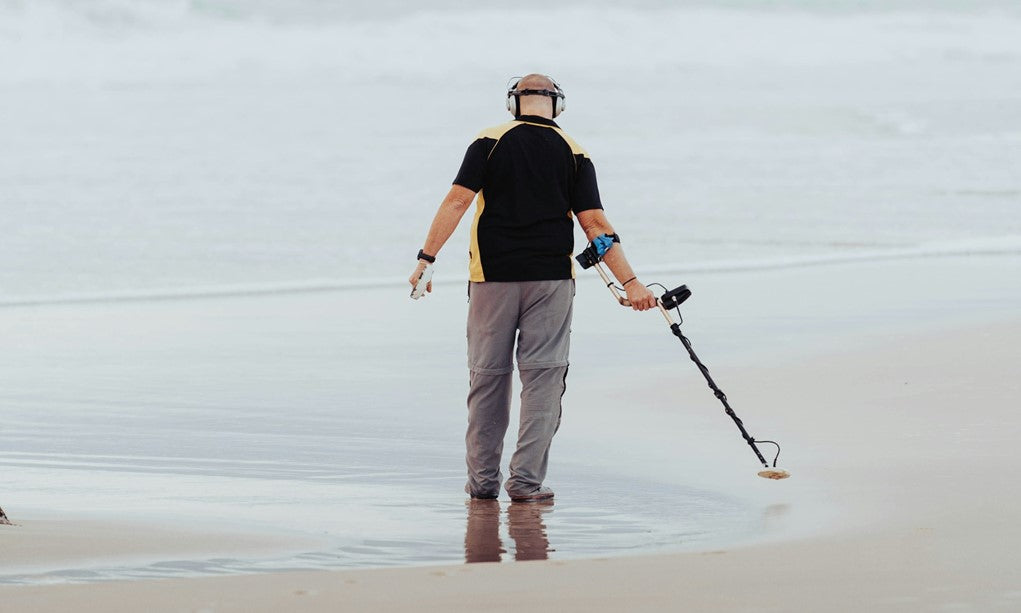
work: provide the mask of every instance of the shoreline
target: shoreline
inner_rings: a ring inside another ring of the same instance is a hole
[[[906,247],[844,252],[838,251],[817,254],[686,263],[676,263],[634,266],[642,276],[665,274],[690,275],[719,274],[738,274],[848,265],[864,265],[888,262],[911,262],[968,258],[1017,258],[1021,253],[1021,236],[1008,235],[966,240],[951,240]],[[49,295],[16,295],[12,298],[0,298],[0,309],[6,309],[135,303],[169,302],[279,296],[393,289],[403,289],[408,281],[402,277],[366,277],[362,278],[315,278],[287,281],[227,284],[219,286],[154,287],[135,290],[113,290],[95,293],[83,292]],[[434,277],[433,284],[447,286],[465,284],[466,261],[454,264],[449,270],[458,270]],[[583,273],[579,267],[575,273]]]

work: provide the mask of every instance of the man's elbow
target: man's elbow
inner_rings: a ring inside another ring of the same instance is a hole
[[[456,197],[452,199],[450,206],[460,213],[464,213],[471,205],[474,199],[470,198],[460,197]]]
[[[471,205],[474,199],[475,193],[463,187],[455,186],[450,192],[444,200],[444,206],[458,213],[463,214]]]
[[[585,211],[578,214],[578,223],[588,239],[590,240],[603,234],[613,234],[612,228],[606,220],[604,216],[595,211]]]
[[[598,223],[581,224],[582,229],[589,241],[603,234],[613,234],[612,230],[606,225]]]

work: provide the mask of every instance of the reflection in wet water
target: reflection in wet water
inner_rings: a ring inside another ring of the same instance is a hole
[[[467,526],[465,537],[465,559],[466,563],[485,562],[497,562],[501,560],[501,554],[505,553],[500,538],[499,532],[501,508],[498,500],[471,499],[467,502],[468,512]]]
[[[509,533],[515,544],[515,561],[536,560],[544,560],[548,558],[548,552],[553,551],[550,547],[542,515],[553,511],[553,500],[542,501],[527,503],[518,503],[512,502],[508,508],[508,519]]]
[[[551,550],[543,515],[552,512],[554,501],[519,503],[512,502],[507,508],[506,515],[507,531],[514,547],[514,561],[536,560],[546,560]],[[501,522],[501,503],[497,500],[484,500],[472,499],[467,502],[467,525],[465,537],[465,563],[486,562],[500,562],[503,554],[508,552],[503,547],[500,534]]]

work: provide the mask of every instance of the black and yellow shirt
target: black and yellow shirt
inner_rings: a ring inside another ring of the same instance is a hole
[[[526,114],[511,122],[482,131],[469,147],[454,183],[478,193],[477,208],[471,230],[470,281],[529,281],[573,278],[573,215],[581,211],[602,208],[593,165],[586,152],[551,120]]]

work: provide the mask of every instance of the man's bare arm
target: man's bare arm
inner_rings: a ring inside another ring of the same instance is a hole
[[[427,254],[436,256],[458,225],[463,216],[474,200],[476,193],[468,188],[454,184],[441,204],[435,216],[426,239],[423,249]]]
[[[656,299],[652,292],[638,280],[626,258],[620,244],[614,244],[604,256],[603,260],[616,278],[623,285],[633,309],[642,311],[656,307]],[[589,241],[603,234],[611,235],[615,233],[605,215],[604,211],[600,209],[592,209],[577,213],[578,221]]]
[[[454,184],[439,207],[430,227],[427,237],[422,249],[427,254],[435,257],[458,226],[465,213],[471,205],[477,193],[467,188]],[[409,279],[409,283],[414,287],[426,263],[420,259],[417,267]],[[426,289],[431,292],[431,282]]]

